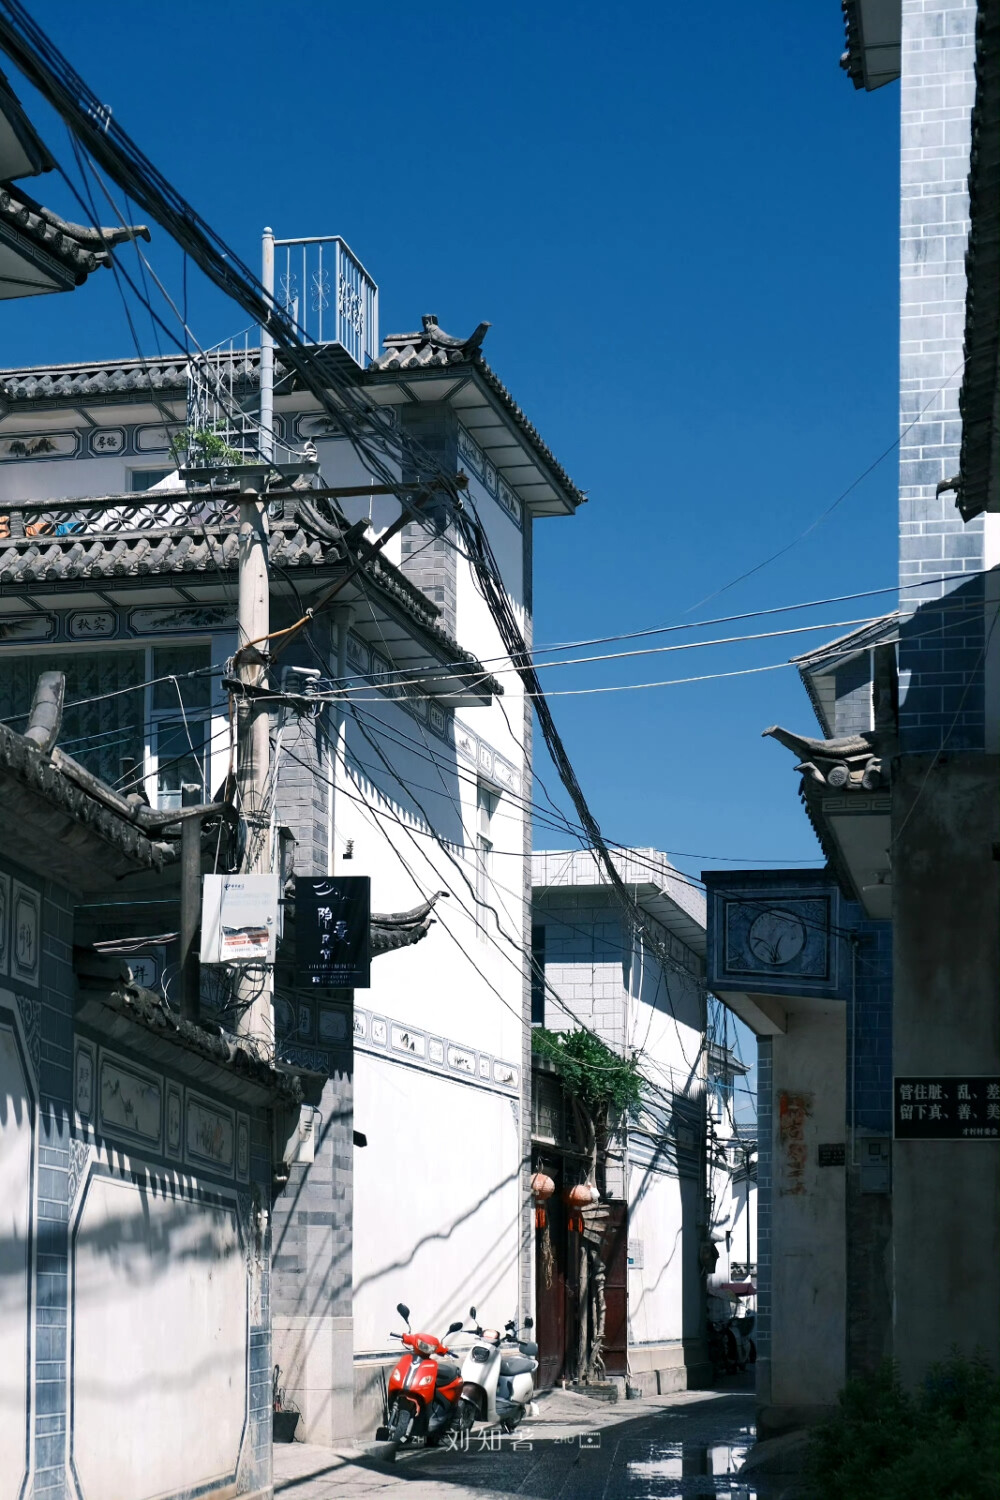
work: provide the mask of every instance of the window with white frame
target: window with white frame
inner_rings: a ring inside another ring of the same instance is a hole
[[[110,785],[133,791],[143,782],[152,803],[162,808],[180,805],[183,782],[196,783],[207,798],[211,703],[210,646],[206,643],[143,646],[111,645],[98,650],[63,647],[57,652],[37,651],[28,656],[5,653],[0,661],[0,718],[20,733],[24,730],[38,676],[45,670],[61,670],[66,676],[65,703],[58,744],[63,751]]]

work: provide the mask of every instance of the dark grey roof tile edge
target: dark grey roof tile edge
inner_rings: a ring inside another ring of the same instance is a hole
[[[390,335],[383,340],[385,352],[376,359],[365,375],[369,381],[384,383],[386,378],[406,373],[436,372],[464,365],[476,370],[489,391],[511,418],[540,463],[574,507],[587,501],[587,495],[573,481],[506,387],[482,356],[481,345],[487,325],[482,324],[468,340],[460,340],[444,333],[433,316],[427,315],[422,332]]]
[[[120,817],[62,774],[45,755],[7,725],[0,723],[0,769],[12,775],[33,793],[58,807],[82,825],[87,825],[99,839],[133,861],[137,867],[158,870],[162,865],[162,854],[136,826]]]
[[[101,579],[209,575],[235,571],[239,561],[236,529],[209,526],[190,530],[87,533],[0,540],[0,587],[38,585],[73,581],[78,585]],[[441,611],[382,554],[371,554],[364,560],[363,575],[384,604],[400,612],[462,674],[478,678],[483,692],[501,697],[503,686],[437,622]],[[342,559],[337,549],[312,541],[296,523],[283,528],[279,522],[271,534],[271,556],[278,567],[291,569],[337,565]]]

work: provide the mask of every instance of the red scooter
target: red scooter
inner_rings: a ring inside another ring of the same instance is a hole
[[[408,1308],[400,1302],[396,1309],[407,1324],[407,1333],[391,1333],[391,1337],[401,1339],[406,1348],[389,1377],[386,1423],[376,1430],[376,1440],[406,1445],[422,1437],[428,1446],[436,1446],[453,1421],[462,1389],[461,1367],[447,1359],[454,1353],[433,1335],[413,1332],[410,1328]],[[460,1330],[463,1324],[459,1321],[450,1325],[446,1336]]]

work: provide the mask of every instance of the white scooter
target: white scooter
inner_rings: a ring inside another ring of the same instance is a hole
[[[476,1341],[466,1355],[461,1372],[463,1384],[454,1423],[456,1430],[469,1430],[478,1419],[490,1426],[498,1425],[511,1432],[527,1414],[533,1414],[532,1398],[534,1390],[533,1375],[538,1367],[538,1343],[520,1339],[514,1320],[508,1321],[504,1335],[495,1329],[484,1329],[478,1325],[476,1310],[469,1309]],[[517,1353],[505,1353],[502,1344],[515,1344]],[[531,1329],[534,1320],[525,1318],[525,1329]]]

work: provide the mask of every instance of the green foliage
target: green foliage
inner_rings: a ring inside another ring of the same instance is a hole
[[[636,1054],[623,1058],[590,1032],[580,1029],[567,1033],[555,1032],[542,1027],[532,1029],[532,1048],[535,1053],[550,1060],[560,1076],[567,1091],[589,1110],[595,1120],[605,1114],[615,1117],[638,1104],[641,1093],[641,1082]]]
[[[849,1383],[840,1396],[840,1410],[833,1420],[813,1433],[810,1451],[811,1500],[932,1500],[997,1500],[1000,1495],[1000,1381],[983,1359],[963,1360],[957,1354],[931,1370],[921,1388],[915,1394],[902,1389],[894,1366],[887,1362],[875,1376]]]
[[[212,424],[203,428],[190,427],[175,435],[170,442],[170,455],[179,466],[211,468],[226,468],[244,464],[246,460],[244,454],[230,444],[219,424]]]

